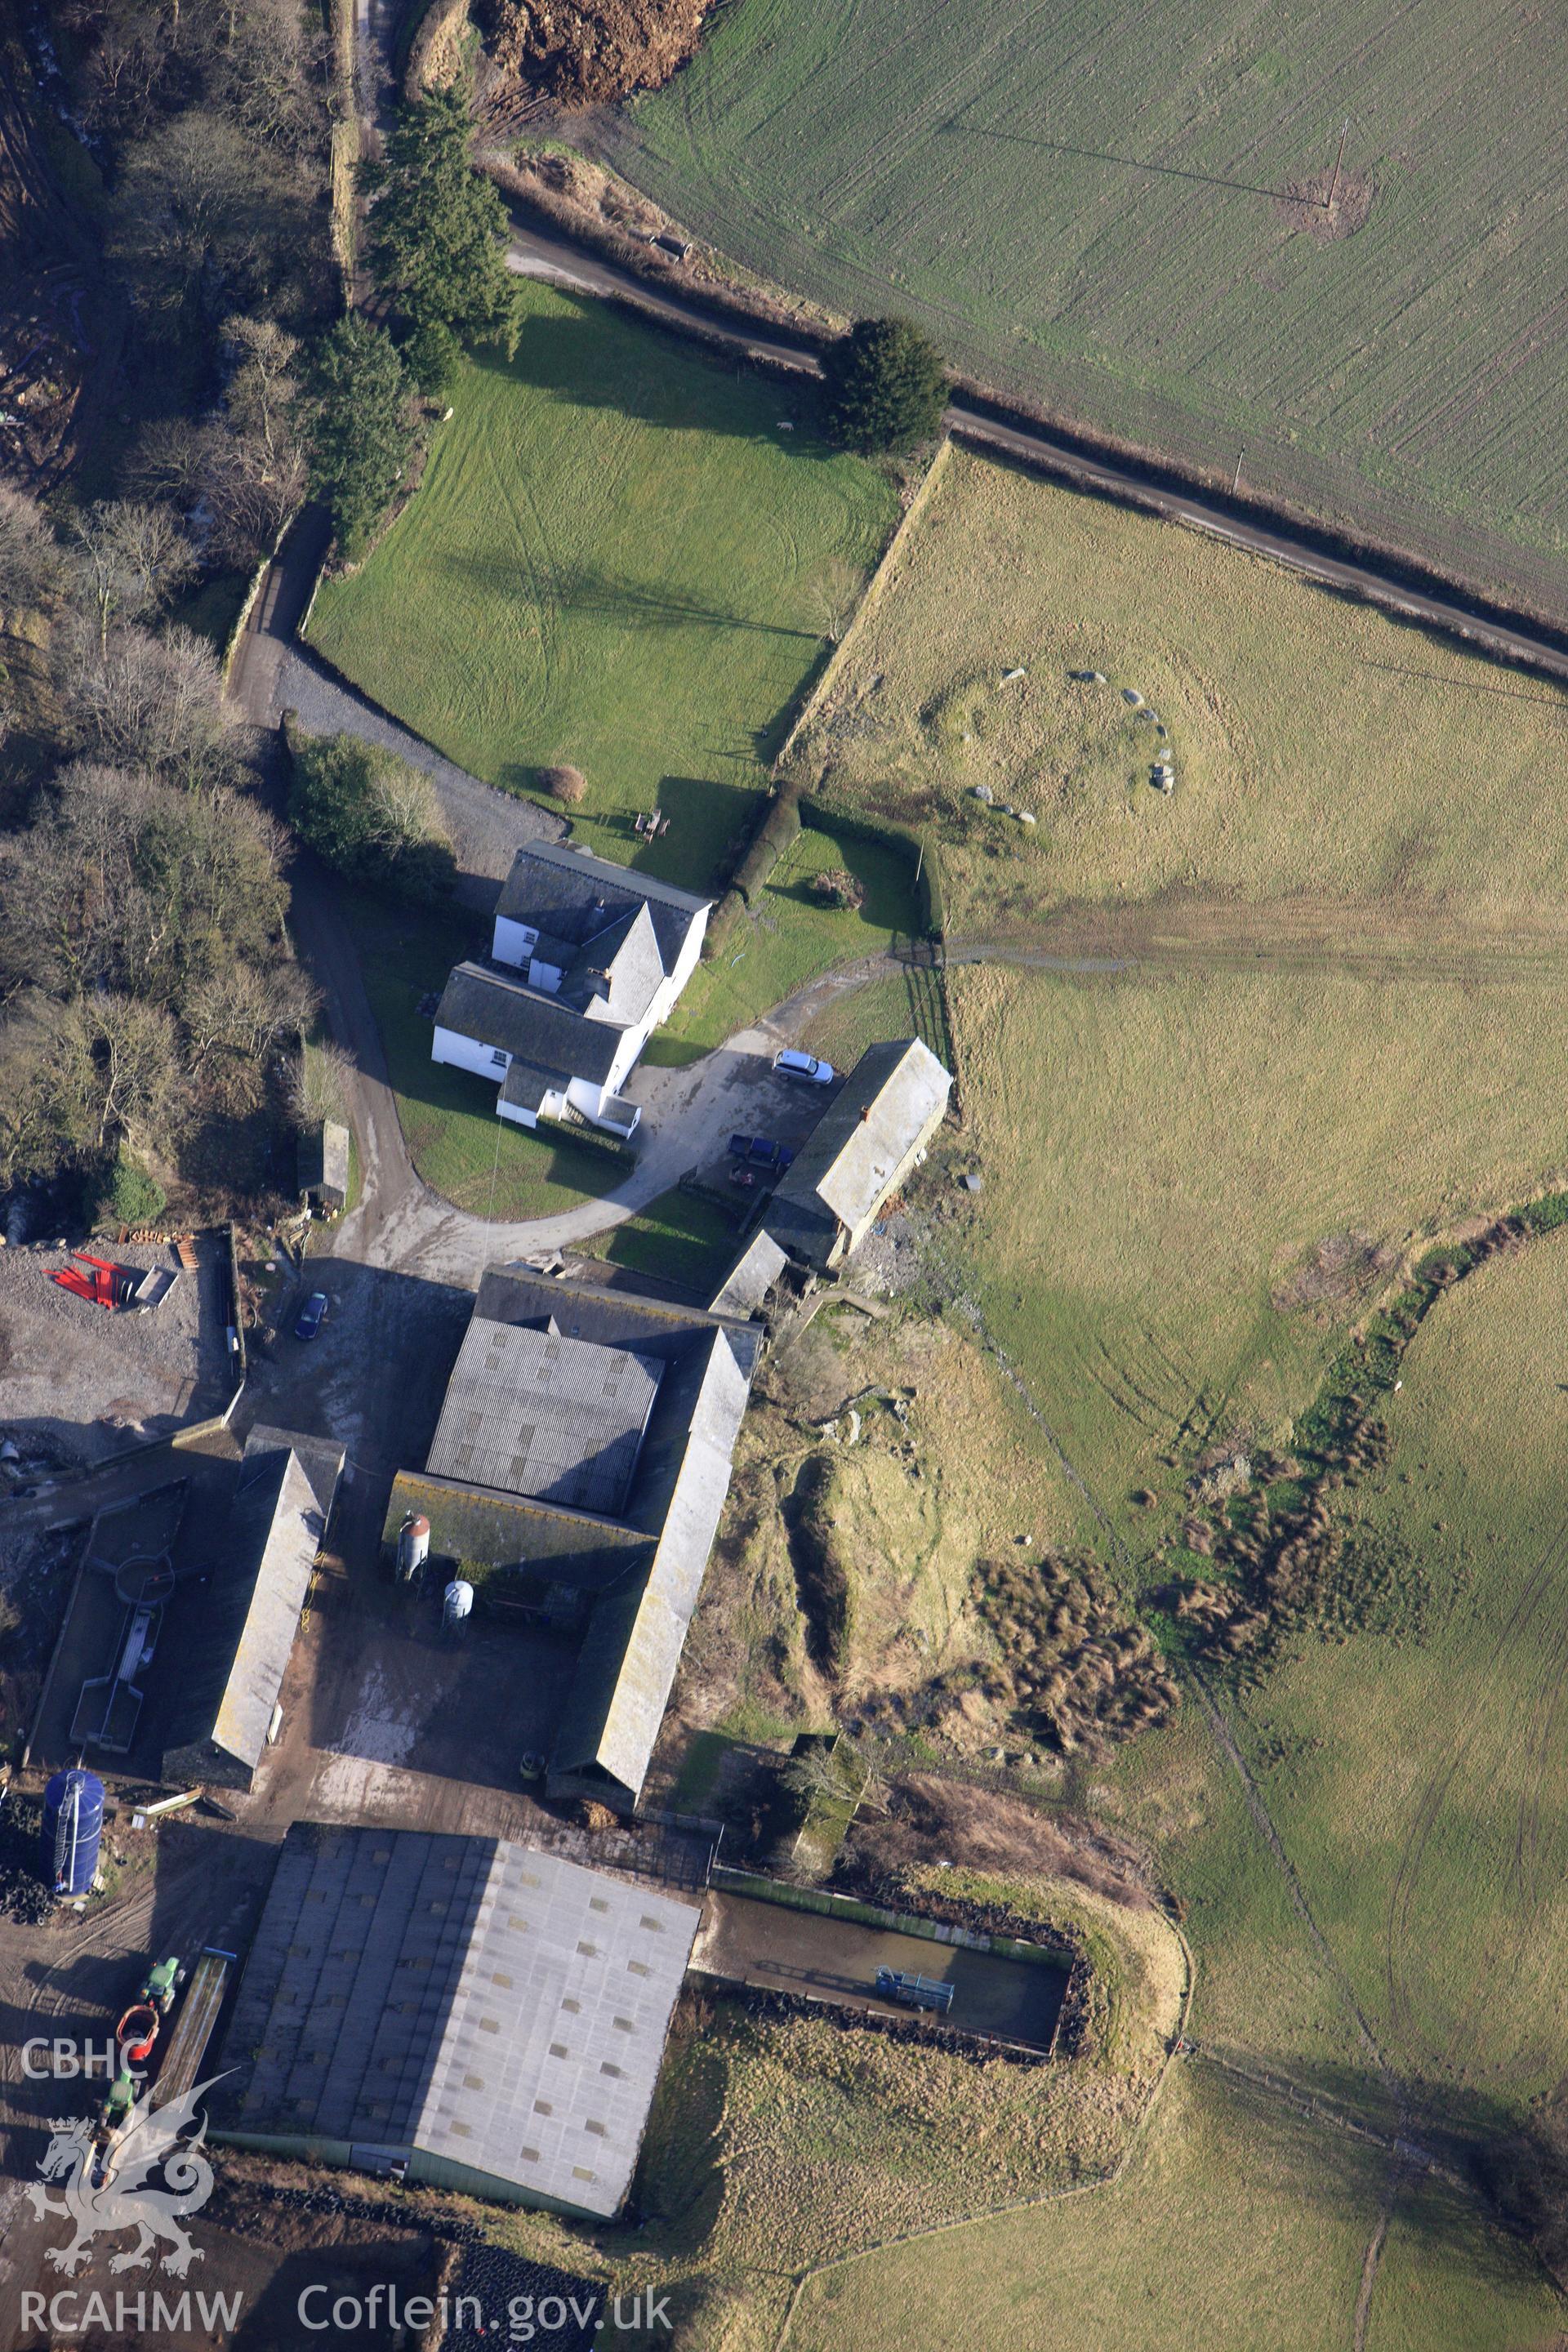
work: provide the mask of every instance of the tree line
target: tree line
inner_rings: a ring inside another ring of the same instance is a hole
[[[189,570],[190,551],[161,509],[129,501],[101,500],[72,512],[62,532],[23,494],[0,490],[0,642],[25,674],[25,732],[12,738],[12,825],[0,838],[0,1192],[28,1184],[68,1188],[79,1209],[157,1213],[169,1175],[189,1173],[194,1146],[214,1147],[263,1107],[276,1053],[311,1020],[315,994],[288,949],[283,832],[252,795],[240,733],[226,717],[218,662],[209,644],[179,625],[155,625]]]

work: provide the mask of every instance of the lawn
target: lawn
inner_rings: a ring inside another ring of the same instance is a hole
[[[910,943],[919,923],[909,863],[901,852],[848,833],[839,835],[807,825],[783,854],[769,880],[707,961],[699,966],[666,1028],[652,1040],[645,1056],[649,1061],[690,1059],[752,1023],[825,971]],[[809,887],[814,874],[834,868],[848,869],[865,887],[865,901],[858,909],[824,908]]]
[[[1196,2065],[1177,2068],[1121,2179],[1111,2187],[891,2248],[827,2271],[806,2284],[786,2339],[789,2352],[858,2352],[873,2342],[930,2352],[959,2343],[1007,2343],[1039,2352],[1165,2352],[1197,2344],[1219,2352],[1306,2352],[1358,2342],[1353,2324],[1364,2259],[1385,2187],[1388,2161],[1371,2147],[1315,2126]],[[1485,2227],[1451,2192],[1426,2185],[1399,2194],[1368,2316],[1367,2352],[1519,2352],[1552,2343],[1559,2302],[1518,2248]]]
[[[716,1291],[740,1251],[739,1225],[714,1203],[675,1189],[616,1227],[594,1246],[607,1263],[682,1285],[708,1296]]]
[[[950,931],[992,937],[1047,910],[1084,909],[1107,916],[1129,903],[1160,901],[1163,930],[1180,930],[1194,904],[1293,900],[1287,919],[1298,929],[1315,916],[1374,946],[1387,914],[1417,924],[1416,944],[1429,946],[1461,919],[1489,943],[1500,931],[1563,941],[1568,866],[1561,777],[1568,740],[1568,695],[1424,635],[1197,534],[1044,484],[1018,471],[955,448],[848,644],[832,689],[800,746],[811,779],[829,771],[826,798],[926,828],[942,858]],[[1168,799],[1151,787],[1151,767],[1163,740],[1177,779]],[[1031,829],[1003,813],[1008,803],[1037,817]]]
[[[493,1088],[465,1072],[430,1061],[432,1023],[417,1010],[423,998],[443,988],[452,964],[475,950],[473,922],[458,914],[407,907],[339,885],[341,910],[359,957],[365,990],[378,1024],[402,1129],[416,1167],[424,1181],[459,1208],[499,1219],[531,1218],[566,1210],[607,1192],[625,1171],[622,1162],[594,1148],[531,1134],[496,1116]]]
[[[542,766],[570,762],[590,780],[574,830],[595,851],[697,888],[719,877],[728,847],[751,817],[788,719],[894,525],[898,499],[882,470],[816,443],[799,394],[721,362],[608,307],[523,282],[524,326],[514,360],[483,351],[463,362],[419,492],[362,571],[322,585],[310,624],[310,643],[356,684],[471,772],[510,790],[534,790]],[[658,806],[669,820],[668,834],[646,846],[634,831],[634,814]]]
[[[593,134],[613,162],[691,229],[746,264],[852,315],[896,310],[922,320],[963,367],[1097,427],[1231,478],[1242,451],[1244,483],[1500,576],[1512,572],[1560,606],[1568,576],[1560,433],[1560,285],[1568,268],[1568,217],[1557,198],[1555,37],[1550,16],[1489,0],[1369,17],[1363,0],[1338,0],[1293,15],[1185,0],[1121,10],[980,0],[912,11],[900,0],[741,0],[715,14],[695,62]]]

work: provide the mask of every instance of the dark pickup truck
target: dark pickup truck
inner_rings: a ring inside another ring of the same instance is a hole
[[[791,1164],[796,1155],[792,1148],[765,1138],[731,1133],[728,1147],[730,1156],[752,1166],[771,1169],[782,1174]]]

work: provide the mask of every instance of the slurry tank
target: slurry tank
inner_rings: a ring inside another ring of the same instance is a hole
[[[81,1768],[57,1772],[49,1780],[44,1792],[40,1860],[41,1874],[58,1898],[69,1898],[89,1894],[97,1874],[104,1807],[104,1784],[97,1775]]]

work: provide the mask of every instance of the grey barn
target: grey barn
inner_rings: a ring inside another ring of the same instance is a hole
[[[394,1484],[384,1535],[390,1547],[409,1513],[429,1521],[432,1555],[465,1564],[464,1574],[495,1570],[509,1599],[557,1628],[580,1632],[574,1668],[547,1767],[550,1793],[593,1796],[626,1811],[637,1802],[667,1706],[730,1482],[731,1458],[763,1334],[758,1325],[617,1289],[495,1268],[484,1275],[424,1472],[402,1472]]]
[[[300,1822],[288,1832],[240,1986],[223,2060],[234,2071],[213,2104],[216,2137],[310,2162],[342,2164],[490,2199],[606,2219],[620,2208],[631,2179],[700,1916],[697,1905],[522,1845],[487,1839]]]
[[[161,1770],[164,1781],[201,1781],[248,1790],[268,1741],[270,1726],[343,1464],[343,1451],[325,1442],[258,1425],[247,1441],[228,1515],[215,1542],[213,1562],[200,1586],[182,1588],[176,1630],[181,1668],[178,1694],[171,1704]]]

